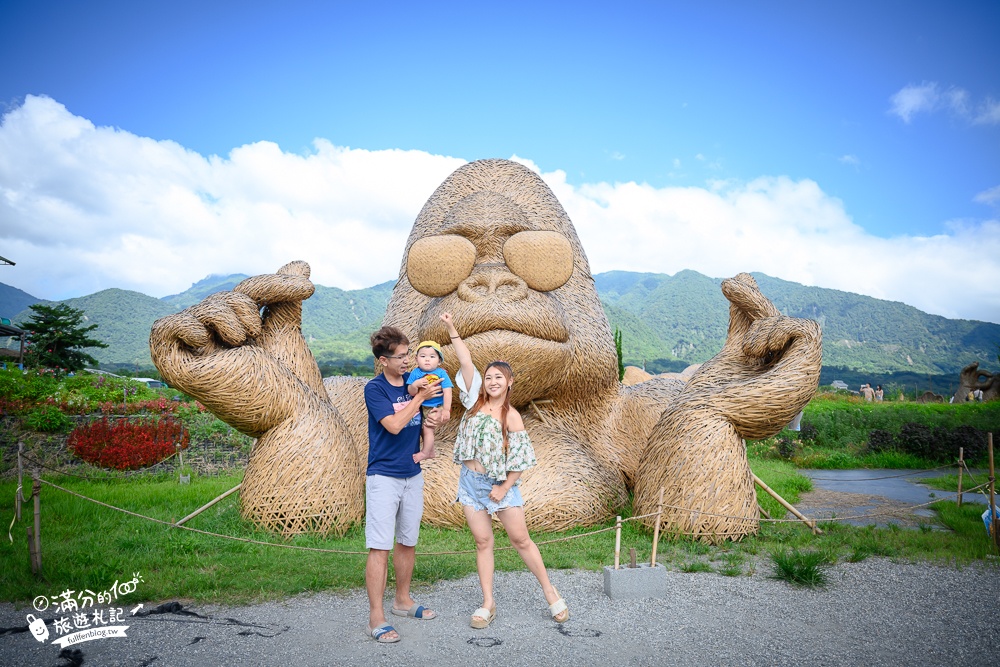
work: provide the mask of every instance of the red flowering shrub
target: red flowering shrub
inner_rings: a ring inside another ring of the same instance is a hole
[[[121,420],[111,423],[105,418],[78,427],[71,432],[67,444],[70,450],[87,462],[97,466],[125,470],[147,467],[163,460],[175,452],[175,445],[180,444],[183,449],[189,446],[189,434],[181,422],[169,416],[159,420],[145,420],[135,421]]]
[[[14,415],[29,411],[33,402],[25,399],[9,398],[0,395],[0,416]]]

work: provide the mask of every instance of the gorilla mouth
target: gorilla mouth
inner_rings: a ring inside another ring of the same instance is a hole
[[[569,342],[569,330],[563,322],[561,314],[548,299],[539,300],[546,303],[544,308],[538,308],[539,303],[512,305],[494,303],[485,309],[477,305],[470,306],[449,299],[450,303],[442,303],[428,309],[423,316],[422,335],[446,344],[450,343],[447,329],[438,317],[441,312],[451,312],[459,334],[466,339],[488,332],[517,334],[531,338],[560,344]]]

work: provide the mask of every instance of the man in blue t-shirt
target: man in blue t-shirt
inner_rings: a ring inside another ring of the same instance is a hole
[[[421,404],[442,393],[438,382],[422,386],[415,396],[409,396],[405,374],[409,360],[409,340],[398,328],[386,326],[371,335],[372,352],[384,371],[366,384],[364,393],[368,416],[369,449],[366,483],[366,546],[369,550],[366,568],[366,587],[370,604],[369,635],[380,643],[398,642],[400,636],[386,620],[383,607],[383,598],[387,579],[388,553],[392,549],[397,588],[391,612],[395,615],[427,620],[437,616],[433,611],[417,604],[410,596],[410,586],[423,507],[423,480],[420,465],[412,459],[418,450],[421,427]],[[428,421],[436,416],[431,412]]]

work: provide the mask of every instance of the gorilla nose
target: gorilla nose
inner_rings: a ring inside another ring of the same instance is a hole
[[[505,270],[476,271],[457,286],[457,294],[463,300],[469,302],[478,302],[493,299],[505,302],[515,302],[523,299],[527,296],[528,288],[524,280],[516,275]]]

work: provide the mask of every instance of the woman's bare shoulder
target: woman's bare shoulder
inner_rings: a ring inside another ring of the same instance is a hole
[[[518,411],[512,406],[511,406],[507,415],[507,428],[508,432],[512,432],[521,431],[525,429],[522,417]]]

